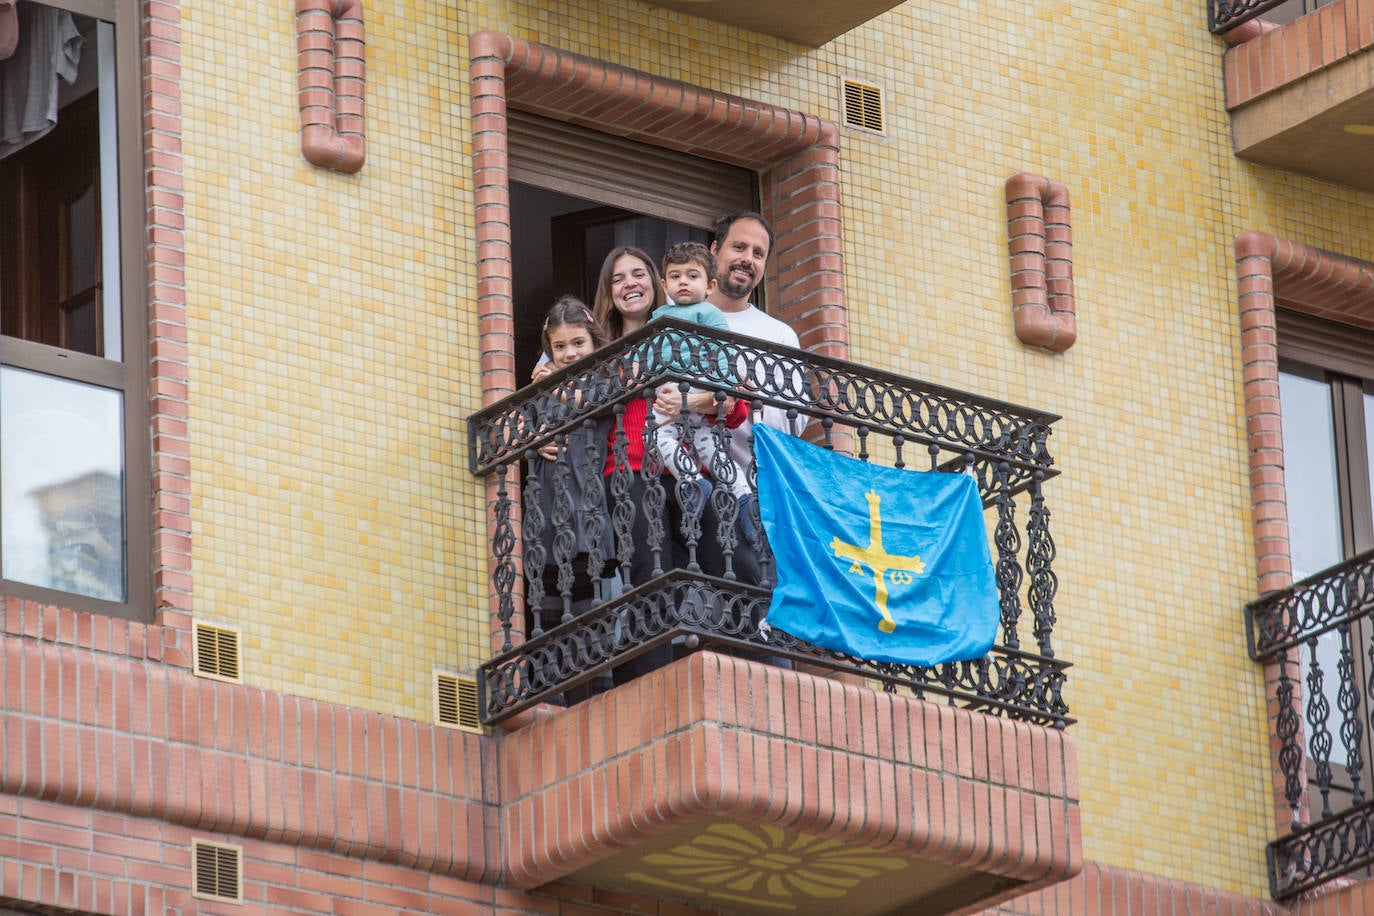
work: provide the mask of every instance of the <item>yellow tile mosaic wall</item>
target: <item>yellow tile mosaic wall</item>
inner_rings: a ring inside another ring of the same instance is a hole
[[[1254,895],[1264,893],[1262,851],[1273,826],[1261,673],[1246,657],[1240,609],[1254,592],[1231,241],[1240,230],[1259,229],[1355,257],[1374,258],[1374,226],[1367,197],[1236,161],[1221,100],[1221,42],[1206,33],[1203,0],[1124,0],[1120,3],[908,3],[816,51],[628,0],[367,4],[367,165],[351,178],[309,167],[298,150],[293,4],[240,4],[226,24],[223,5],[183,3],[185,154],[192,397],[195,614],[244,628],[245,678],[256,685],[429,719],[431,668],[470,670],[487,654],[487,595],[482,490],[467,472],[465,419],[479,403],[467,101],[467,35],[491,28],[632,67],[839,120],[840,79],[848,75],[884,88],[887,135],[842,131],[846,278],[853,359],[1064,414],[1053,441],[1064,474],[1050,484],[1059,576],[1057,650],[1072,662],[1069,700],[1077,717],[1085,855],[1112,864]],[[1003,181],[1020,170],[1063,180],[1072,194],[1079,343],[1063,356],[1026,350],[1010,327]]]

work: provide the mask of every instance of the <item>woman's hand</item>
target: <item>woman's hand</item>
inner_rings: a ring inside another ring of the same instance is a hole
[[[657,390],[653,410],[668,419],[676,418],[683,409],[683,400],[682,393],[676,384],[668,384],[662,386]]]
[[[684,400],[679,385],[669,384],[658,388],[654,404],[654,410],[670,419],[675,418],[684,408]],[[716,414],[716,395],[709,391],[691,391],[686,398],[686,411],[713,418]],[[727,395],[724,405],[727,415],[733,408],[736,399]]]

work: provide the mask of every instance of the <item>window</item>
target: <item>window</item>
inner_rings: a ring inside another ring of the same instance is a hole
[[[1374,547],[1374,508],[1371,503],[1371,457],[1374,453],[1374,334],[1281,311],[1278,315],[1281,397],[1294,579],[1304,577]]]
[[[604,254],[619,245],[634,245],[657,260],[670,244],[687,239],[709,243],[716,219],[731,212],[757,209],[756,175],[749,170],[620,138],[512,110],[510,120],[512,269],[518,383],[527,382],[538,354],[541,325],[548,308],[560,294],[574,294],[591,306]]]
[[[141,247],[120,242],[143,235],[139,98],[138,0],[53,0],[19,4],[15,54],[0,63],[0,520],[0,579],[5,593],[75,608],[144,619],[151,615],[151,577],[147,543],[148,435],[145,385],[148,372]]]
[[[1291,559],[1294,580],[1310,576],[1374,547],[1374,503],[1370,500],[1374,467],[1374,334],[1282,311],[1277,314],[1280,363],[1279,376]],[[1337,662],[1339,658],[1339,637],[1331,632],[1318,641],[1317,658],[1325,677],[1323,689],[1334,723],[1339,721]],[[1334,741],[1330,758],[1336,769],[1334,791],[1351,790],[1344,770],[1348,759],[1341,741]],[[1369,682],[1364,653],[1356,649],[1357,683]],[[1362,757],[1368,770],[1373,747],[1366,732]],[[1369,645],[1370,632],[1352,633],[1354,646]],[[1349,806],[1344,800],[1332,806],[1339,810]],[[1368,772],[1360,778],[1365,787],[1370,784]]]

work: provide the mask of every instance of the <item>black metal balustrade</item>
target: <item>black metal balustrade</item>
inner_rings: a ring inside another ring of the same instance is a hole
[[[1214,34],[1222,34],[1281,5],[1286,0],[1208,0],[1209,29]]]
[[[1057,583],[1043,482],[1057,473],[1046,444],[1056,416],[738,335],[663,320],[631,335],[475,414],[469,421],[471,469],[478,475],[495,477],[492,584],[505,637],[501,652],[480,668],[479,690],[483,721],[497,722],[542,701],[555,700],[651,650],[672,644],[679,653],[700,647],[855,673],[893,690],[946,698],[949,703],[1057,728],[1072,722],[1062,695],[1068,663],[1056,658],[1051,644]],[[772,557],[757,524],[757,506],[731,495],[725,423],[712,426],[718,456],[710,468],[718,482],[705,513],[676,511],[672,503],[699,509],[697,488],[663,473],[651,411],[643,433],[645,457],[641,473],[629,470],[625,411],[636,399],[650,403],[660,385],[675,382],[684,394],[690,386],[715,392],[719,416],[724,417],[726,396],[746,393],[756,422],[765,406],[809,422],[811,439],[861,458],[901,467],[971,473],[977,481],[990,527],[1000,605],[998,642],[986,658],[925,668],[866,660],[808,645],[776,629],[759,631],[771,595]],[[607,585],[628,581],[633,551],[649,551],[656,565],[675,524],[688,561],[628,590]],[[551,494],[535,492],[537,451],[550,442],[558,449]],[[607,450],[613,467],[605,488],[589,487],[573,505],[572,475],[597,479]],[[758,556],[758,584],[741,577],[736,565],[748,546]],[[744,546],[745,526],[736,523],[741,505],[753,515],[755,538]],[[637,544],[631,534],[637,512],[647,521],[647,539]],[[587,569],[619,572],[610,580],[597,575],[593,592],[586,593]],[[575,555],[572,528],[581,524],[586,555]],[[708,544],[714,543],[717,569],[704,569]],[[571,447],[577,430],[596,431]]]
[[[1274,733],[1285,797],[1293,813],[1291,833],[1269,844],[1267,854],[1272,893],[1277,900],[1291,898],[1328,881],[1374,864],[1374,801],[1365,799],[1369,777],[1368,738],[1374,714],[1374,646],[1369,619],[1374,612],[1374,550],[1251,603],[1245,609],[1251,658],[1276,665]],[[1309,800],[1317,820],[1303,824],[1303,806]],[[1336,677],[1334,711],[1327,678]],[[1334,673],[1329,670],[1331,653],[1336,657]]]

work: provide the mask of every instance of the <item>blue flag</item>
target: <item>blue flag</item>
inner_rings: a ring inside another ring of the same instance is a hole
[[[878,466],[840,455],[762,426],[754,428],[759,506],[765,530],[776,559],[777,580],[767,618],[768,623],[812,644],[867,659],[922,666],[983,657],[992,647],[999,621],[999,600],[977,486],[970,476],[958,473],[924,472]]]

